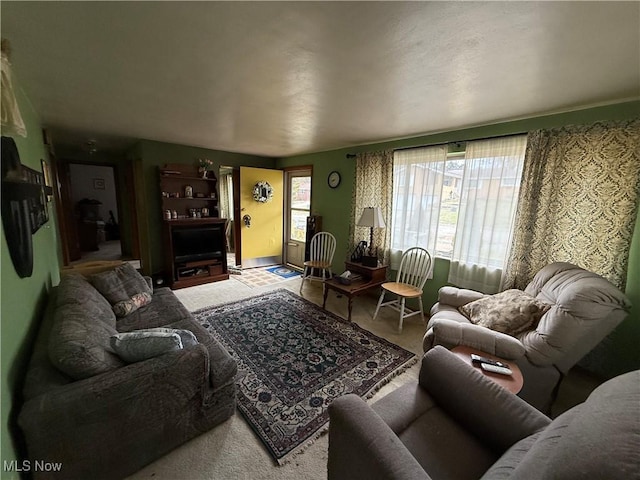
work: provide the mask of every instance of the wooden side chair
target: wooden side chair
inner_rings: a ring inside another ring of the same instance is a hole
[[[404,319],[417,314],[420,314],[424,323],[424,315],[422,297],[424,284],[425,284],[431,264],[431,257],[427,250],[419,247],[413,247],[404,252],[395,282],[389,282],[381,284],[382,290],[373,319],[375,319],[379,311],[380,307],[386,306],[400,312],[398,333],[402,332],[403,323]],[[407,298],[418,298],[420,310],[413,312],[404,306]],[[394,299],[383,303],[385,295],[388,292],[396,296]]]
[[[304,270],[300,290],[301,294],[305,280],[312,280],[325,281],[327,271],[330,279],[333,276],[331,267],[336,246],[336,239],[330,232],[318,232],[312,238],[310,246],[310,256],[309,260],[304,262]],[[320,270],[320,275],[313,275],[316,270]]]

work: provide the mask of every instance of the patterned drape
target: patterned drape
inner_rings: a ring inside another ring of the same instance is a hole
[[[393,189],[393,150],[384,151],[360,153],[356,155],[355,182],[352,196],[351,215],[348,251],[351,253],[360,241],[365,240],[368,244],[370,229],[366,227],[358,227],[356,224],[362,213],[364,207],[380,207],[387,228],[374,229],[374,245],[378,247],[379,256],[383,263],[388,264],[391,241],[391,220]]]
[[[536,131],[529,134],[512,248],[501,288],[524,288],[540,268],[553,261],[567,261],[601,275],[623,290],[625,286],[629,251],[635,224],[640,192],[640,118],[628,121],[601,123],[585,126],[569,126],[557,129]]]

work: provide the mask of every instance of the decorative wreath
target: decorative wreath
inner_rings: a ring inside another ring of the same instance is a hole
[[[269,183],[265,181],[261,181],[256,184],[253,189],[253,199],[258,202],[265,203],[271,201],[273,196],[273,189]]]

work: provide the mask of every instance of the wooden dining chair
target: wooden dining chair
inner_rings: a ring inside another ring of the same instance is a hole
[[[419,247],[413,247],[404,252],[397,275],[395,282],[389,282],[381,284],[382,290],[373,319],[375,320],[380,308],[386,306],[400,312],[398,333],[402,332],[403,323],[404,319],[414,315],[420,314],[424,323],[424,315],[422,297],[424,285],[427,279],[431,264],[431,257],[427,250]],[[405,307],[405,302],[407,298],[417,298],[419,302],[420,311],[412,311]],[[387,292],[397,296],[392,300],[384,302],[384,297]]]
[[[300,288],[301,294],[305,280],[324,281],[326,278],[327,271],[330,279],[333,276],[331,267],[336,246],[336,239],[330,232],[318,232],[312,238],[310,246],[310,256],[309,260],[304,262],[304,270]],[[316,271],[320,271],[320,275],[315,275]]]

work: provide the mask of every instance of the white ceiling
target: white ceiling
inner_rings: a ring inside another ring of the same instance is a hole
[[[12,41],[14,74],[58,142],[83,142],[92,137],[101,145],[122,145],[121,140],[142,138],[215,149],[279,157],[351,146],[638,98],[640,94],[640,2],[144,2],[1,2],[2,36]]]

